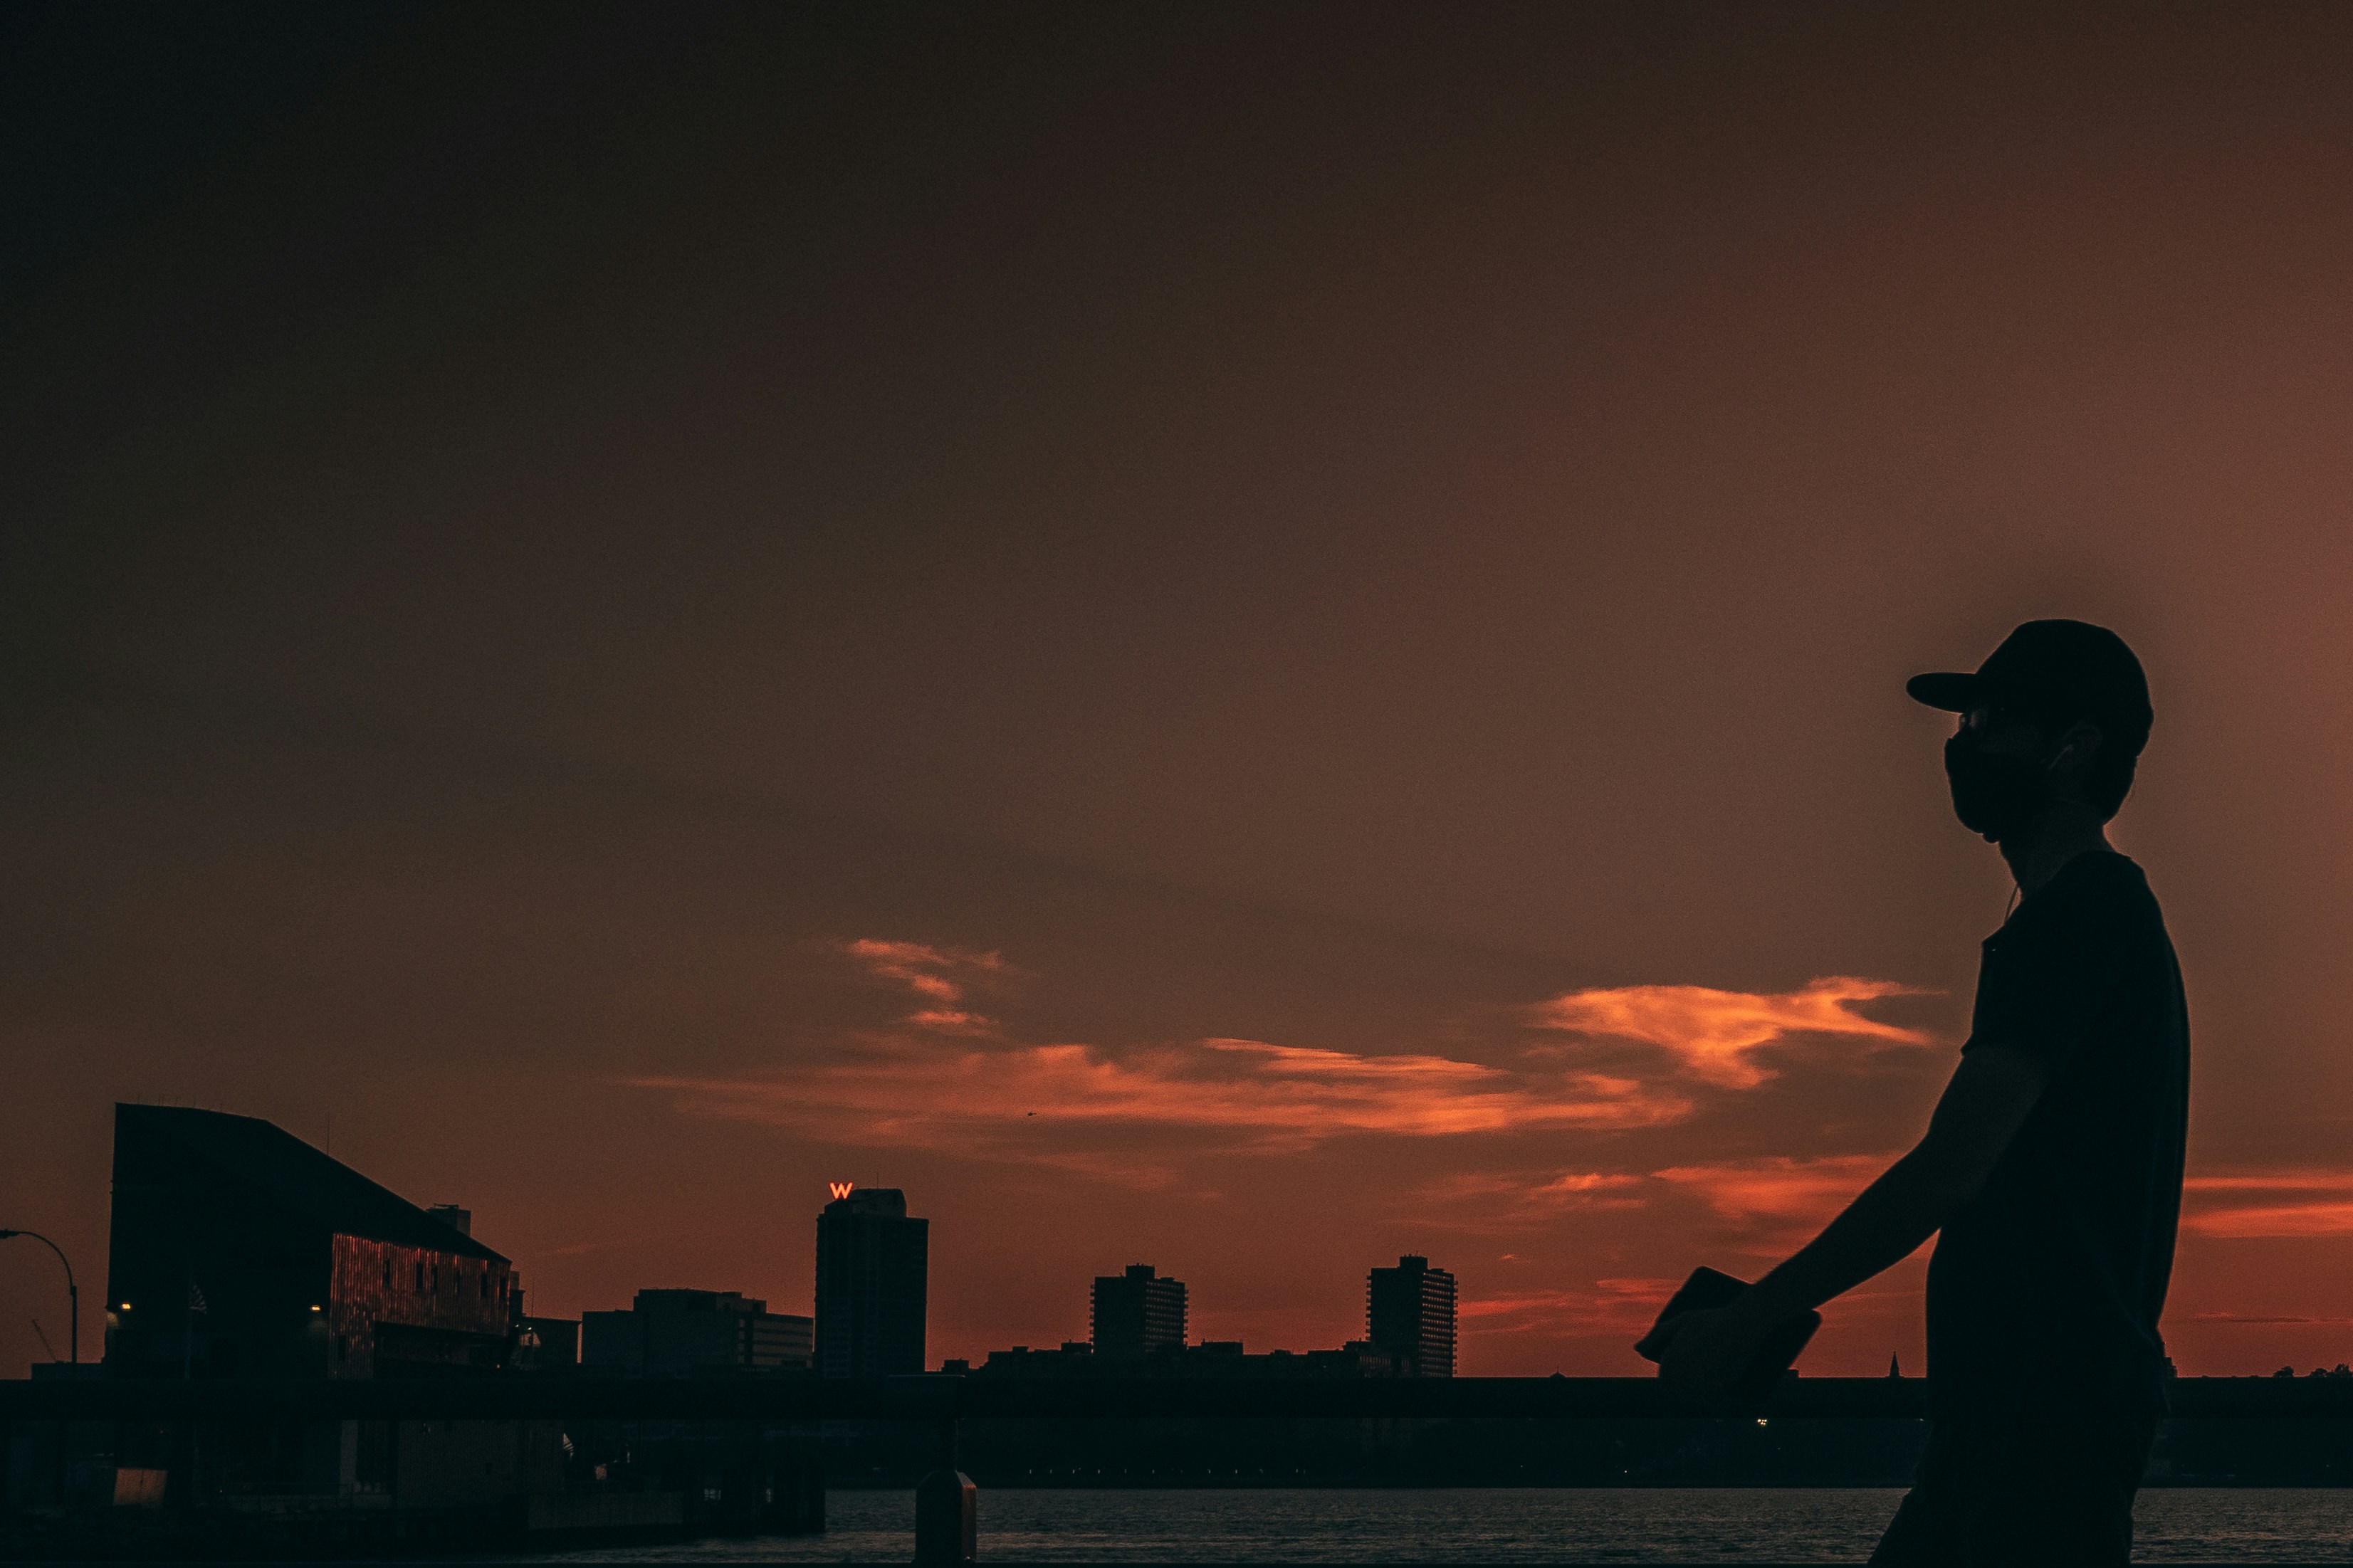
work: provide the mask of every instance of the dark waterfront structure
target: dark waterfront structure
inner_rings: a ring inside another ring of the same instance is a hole
[[[1451,1377],[1455,1367],[1457,1284],[1451,1271],[1431,1268],[1426,1258],[1407,1254],[1395,1268],[1376,1268],[1370,1270],[1367,1295],[1368,1341],[1377,1348],[1409,1361],[1412,1376]]]
[[[420,1208],[265,1121],[189,1108],[117,1106],[104,1361],[111,1377],[376,1377],[481,1373],[502,1366],[509,1343],[513,1274],[509,1261],[437,1214]]]
[[[582,1370],[589,1374],[662,1377],[809,1369],[812,1360],[812,1320],[806,1316],[768,1313],[765,1301],[735,1292],[691,1289],[649,1289],[637,1292],[630,1310],[585,1312],[580,1325]]]
[[[718,1434],[660,1421],[571,1421],[545,1401],[465,1412],[467,1394],[559,1395],[586,1380],[519,1374],[573,1371],[578,1323],[522,1313],[522,1290],[507,1259],[470,1237],[471,1215],[451,1205],[426,1211],[265,1121],[191,1109],[118,1105],[104,1376],[58,1380],[133,1401],[114,1416],[64,1422],[0,1421],[0,1558],[271,1558],[532,1549],[725,1529],[799,1531],[823,1528],[822,1471],[812,1445],[777,1422],[752,1422]],[[796,1342],[806,1363],[807,1319],[758,1324],[760,1302],[723,1314],[747,1353],[780,1363]]]
[[[1157,1276],[1152,1264],[1128,1265],[1121,1275],[1095,1278],[1092,1289],[1092,1342],[1095,1354],[1105,1356],[1134,1356],[1183,1347],[1187,1331],[1187,1290],[1183,1281]]]
[[[522,1291],[508,1259],[470,1237],[471,1214],[453,1205],[424,1210],[266,1121],[201,1110],[120,1104],[117,1109],[105,1363],[109,1379],[353,1381],[484,1378],[506,1371],[515,1341]],[[561,1434],[554,1422],[339,1422],[122,1430],[114,1463],[122,1475],[151,1477],[182,1515],[221,1507],[270,1513],[342,1510],[352,1514],[499,1508],[563,1490]]]
[[[815,1370],[826,1378],[872,1378],[925,1371],[928,1220],[908,1215],[903,1194],[896,1188],[856,1189],[827,1205],[818,1217],[814,1336]]]

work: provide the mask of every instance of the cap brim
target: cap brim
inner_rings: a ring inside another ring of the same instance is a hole
[[[1970,708],[1981,694],[1982,685],[1979,677],[1971,673],[1939,672],[1917,675],[1907,681],[1905,690],[1910,697],[1926,705],[1948,711],[1962,712]]]

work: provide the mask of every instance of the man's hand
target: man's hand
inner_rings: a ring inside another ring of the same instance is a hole
[[[1737,1304],[1720,1308],[1698,1310],[1676,1315],[1662,1330],[1666,1342],[1659,1358],[1662,1380],[1688,1394],[1713,1399],[1728,1397],[1755,1360],[1771,1326]]]

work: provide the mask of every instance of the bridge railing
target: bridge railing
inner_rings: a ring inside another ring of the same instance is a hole
[[[958,1427],[967,1420],[1253,1418],[1335,1419],[1917,1418],[1926,1414],[1926,1383],[1915,1378],[1787,1377],[1764,1402],[1698,1401],[1650,1378],[1520,1378],[1225,1380],[1185,1378],[1027,1378],[931,1374],[858,1382],[789,1376],[733,1379],[623,1379],[538,1373],[425,1379],[270,1381],[90,1378],[0,1383],[0,1422],[201,1424],[259,1421],[466,1421],[896,1422],[926,1424],[937,1436],[935,1467],[916,1487],[916,1563],[968,1563],[976,1558],[976,1488],[957,1468]],[[2353,1417],[2353,1378],[2179,1378],[2168,1385],[2174,1418]]]

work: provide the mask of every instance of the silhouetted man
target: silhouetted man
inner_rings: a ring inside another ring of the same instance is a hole
[[[2153,718],[2139,663],[2112,632],[2057,619],[2020,626],[1975,673],[1919,675],[1906,688],[1915,700],[1961,715],[1945,757],[1955,811],[1964,825],[1999,846],[2021,893],[2013,913],[1985,941],[1970,1034],[1923,1138],[1809,1244],[1726,1307],[1671,1320],[1662,1374],[1696,1390],[1727,1387],[1771,1328],[1849,1289],[1905,1257],[1939,1231],[1927,1280],[1929,1434],[1915,1481],[1870,1562],[1900,1564],[2125,1564],[2130,1552],[2132,1500],[2166,1400],[2159,1321],[2174,1252],[2186,1126],[2188,1032],[2179,968],[2140,868],[2108,846],[2103,829],[2126,795]]]

